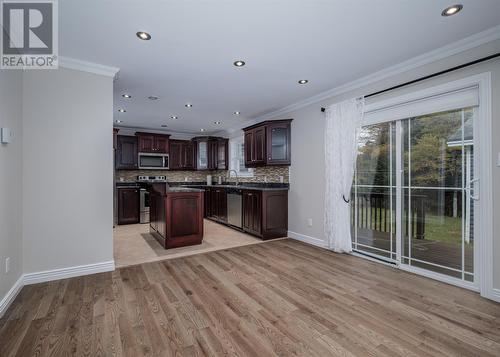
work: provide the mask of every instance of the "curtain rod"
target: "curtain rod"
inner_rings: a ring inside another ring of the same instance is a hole
[[[364,98],[370,97],[390,91],[396,89],[425,80],[444,74],[460,69],[479,63],[495,58],[500,56],[500,52],[489,56],[481,58],[476,60],[441,71],[413,80],[394,86],[390,87],[386,89],[374,92],[364,96]],[[322,107],[320,111],[325,112],[326,108]]]

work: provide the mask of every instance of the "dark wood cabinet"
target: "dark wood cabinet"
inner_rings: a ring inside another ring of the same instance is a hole
[[[139,207],[139,188],[117,188],[118,204],[118,224],[132,224],[139,223],[140,216]]]
[[[242,227],[246,232],[250,233],[261,236],[261,217],[262,213],[261,206],[261,191],[243,191],[242,194],[242,213]]]
[[[198,244],[202,243],[204,230],[203,223],[203,211],[204,203],[203,192],[169,192],[166,188],[166,184],[154,184],[150,189],[151,204],[150,205],[150,232],[160,243],[166,249]]]
[[[119,130],[118,128],[113,128],[113,149],[117,150],[117,137]]]
[[[192,170],[193,168],[194,155],[193,154],[193,145],[191,141],[185,140],[170,140],[169,144],[170,148],[169,158],[170,162],[170,170]]]
[[[137,132],[136,135],[138,138],[138,147],[139,152],[144,153],[169,153],[169,135],[157,134],[147,133],[141,132]]]
[[[195,170],[228,170],[228,139],[217,137],[206,137],[196,137],[192,139],[194,151],[195,163]]]
[[[207,187],[205,190],[205,218],[209,218],[220,222],[227,223],[227,194],[225,188]]]
[[[225,138],[219,138],[217,141],[217,156],[216,154],[217,159],[216,168],[219,170],[225,170],[229,169],[229,163],[228,152],[229,140]]]
[[[291,119],[284,120],[266,121],[243,129],[244,133],[245,163],[246,167],[253,167],[271,165],[290,165],[291,161]]]
[[[212,212],[211,211],[212,217],[219,221],[227,222],[227,196],[225,188],[212,188],[211,191],[212,192],[211,196]]]
[[[286,237],[288,233],[288,191],[279,189],[269,189],[263,190],[255,189],[242,189],[242,230],[248,233],[263,239]],[[205,218],[222,223],[227,224],[228,220],[228,215],[227,198],[228,188],[213,186],[211,187],[206,187],[204,192],[205,202]]]
[[[117,135],[117,147],[115,153],[115,169],[138,169],[138,140],[136,136],[131,136]]]
[[[260,237],[264,239],[283,237],[287,237],[288,227],[288,192],[284,190],[267,190],[263,191],[253,190],[243,190],[242,204],[243,220],[242,219],[243,230],[249,233]]]

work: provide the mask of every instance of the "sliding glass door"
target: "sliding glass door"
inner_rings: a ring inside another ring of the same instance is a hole
[[[351,220],[353,243],[353,249],[389,260],[396,260],[395,200],[396,196],[395,167],[395,123],[382,123],[375,125],[367,126],[362,129],[358,146],[358,152],[357,163],[351,199]]]
[[[357,252],[398,264],[410,270],[430,272],[474,283],[474,194],[472,189],[474,178],[474,108],[464,108],[363,127],[358,144],[358,156],[351,200],[353,249]]]

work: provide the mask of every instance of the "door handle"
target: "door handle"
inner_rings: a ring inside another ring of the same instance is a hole
[[[480,187],[479,185],[480,182],[479,178],[475,178],[471,180],[470,180],[468,185],[469,186],[465,188],[470,192],[470,195],[473,200],[478,201],[480,198]],[[476,196],[476,187],[475,183],[477,183],[478,185],[477,191],[479,191],[479,192]],[[474,192],[474,194],[471,193]]]

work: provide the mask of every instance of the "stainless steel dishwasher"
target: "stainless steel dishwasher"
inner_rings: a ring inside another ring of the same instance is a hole
[[[242,194],[241,189],[231,188],[227,190],[227,200],[228,220],[228,224],[242,229]]]

